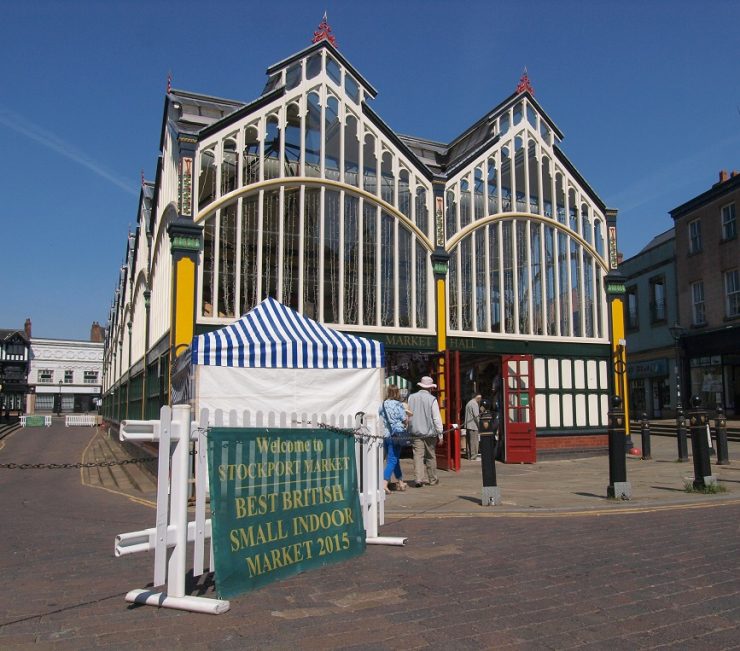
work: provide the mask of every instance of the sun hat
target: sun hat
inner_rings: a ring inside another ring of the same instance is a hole
[[[433,381],[431,377],[427,376],[423,376],[420,382],[417,383],[418,386],[424,389],[437,388],[437,385]]]

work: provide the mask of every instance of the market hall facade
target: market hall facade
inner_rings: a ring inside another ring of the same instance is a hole
[[[136,230],[128,236],[126,264],[122,266],[110,313],[104,363],[104,415],[111,420],[157,417],[161,405],[169,402],[171,368],[195,335],[230,324],[268,296],[336,330],[379,338],[386,346],[387,374],[403,377],[413,386],[421,375],[435,375],[447,424],[458,422],[460,410],[474,392],[502,405],[512,432],[523,431],[532,449],[605,445],[611,344],[604,276],[616,267],[616,211],[608,209],[560,149],[563,135],[538,103],[525,71],[515,91],[449,144],[396,134],[370,106],[377,92],[338,50],[324,21],[310,47],[268,68],[266,87],[255,100],[246,103],[167,88],[155,182],[142,182]],[[492,394],[497,382],[503,387],[503,397]]]

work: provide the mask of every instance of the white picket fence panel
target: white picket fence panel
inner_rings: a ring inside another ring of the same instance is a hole
[[[404,545],[406,538],[378,537],[378,527],[384,523],[384,507],[385,493],[382,487],[383,457],[382,437],[378,435],[378,416],[366,414],[358,422],[354,415],[296,414],[242,410],[216,411],[201,410],[198,421],[191,421],[189,405],[178,405],[173,408],[163,407],[158,421],[122,421],[120,432],[120,440],[159,441],[156,523],[154,528],[121,534],[115,538],[115,555],[120,556],[143,551],[154,551],[154,586],[167,585],[167,591],[133,590],[127,594],[126,601],[216,614],[229,610],[229,601],[186,596],[184,590],[186,547],[188,542],[193,543],[193,576],[205,574],[205,553],[209,554],[209,569],[214,567],[213,550],[210,544],[211,522],[205,517],[208,494],[207,444],[206,433],[209,426],[238,427],[315,428],[323,425],[354,430],[359,424],[366,436],[355,441],[359,498],[368,544]],[[188,499],[195,497],[194,521],[188,521]],[[194,450],[194,464],[190,459],[191,442]],[[167,550],[175,547],[167,562]]]
[[[30,416],[34,418],[39,417],[36,415],[20,415],[20,421],[21,427],[26,427],[26,419]],[[52,415],[47,415],[43,416],[44,420],[44,427],[50,427],[52,423]]]
[[[97,426],[97,416],[94,414],[74,414],[72,415],[66,415],[65,420],[65,427],[76,426]]]

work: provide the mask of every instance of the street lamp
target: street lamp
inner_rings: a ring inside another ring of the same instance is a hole
[[[62,386],[63,382],[61,379],[58,381],[59,391],[58,414],[57,415],[61,416],[62,410]]]
[[[674,325],[669,327],[669,332],[674,340],[675,356],[676,401],[676,423],[678,454],[678,461],[683,462],[688,461],[688,452],[687,441],[681,394],[681,348],[680,341],[686,330],[676,322]]]

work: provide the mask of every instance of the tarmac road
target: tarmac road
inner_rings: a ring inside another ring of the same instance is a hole
[[[314,570],[231,600],[231,611],[217,617],[125,603],[125,592],[150,583],[154,557],[148,553],[114,559],[113,540],[118,533],[153,526],[152,487],[142,475],[94,476],[89,469],[0,469],[1,565],[5,585],[0,598],[0,649],[422,649],[547,649],[740,648],[739,462],[717,469],[727,494],[693,496],[682,492],[682,477],[691,474],[691,465],[673,463],[671,448],[657,454],[654,440],[654,462],[628,461],[628,474],[636,497],[627,504],[605,500],[607,459],[541,461],[535,466],[498,466],[504,506],[483,508],[475,500],[480,469],[467,461],[461,474],[443,473],[441,485],[390,495],[383,534],[409,537],[406,547],[369,546],[365,554],[349,561]],[[79,462],[106,449],[105,434],[89,428],[68,428],[55,424],[51,429],[24,429],[0,441],[0,463]],[[191,594],[213,595],[212,584],[190,584]]]

